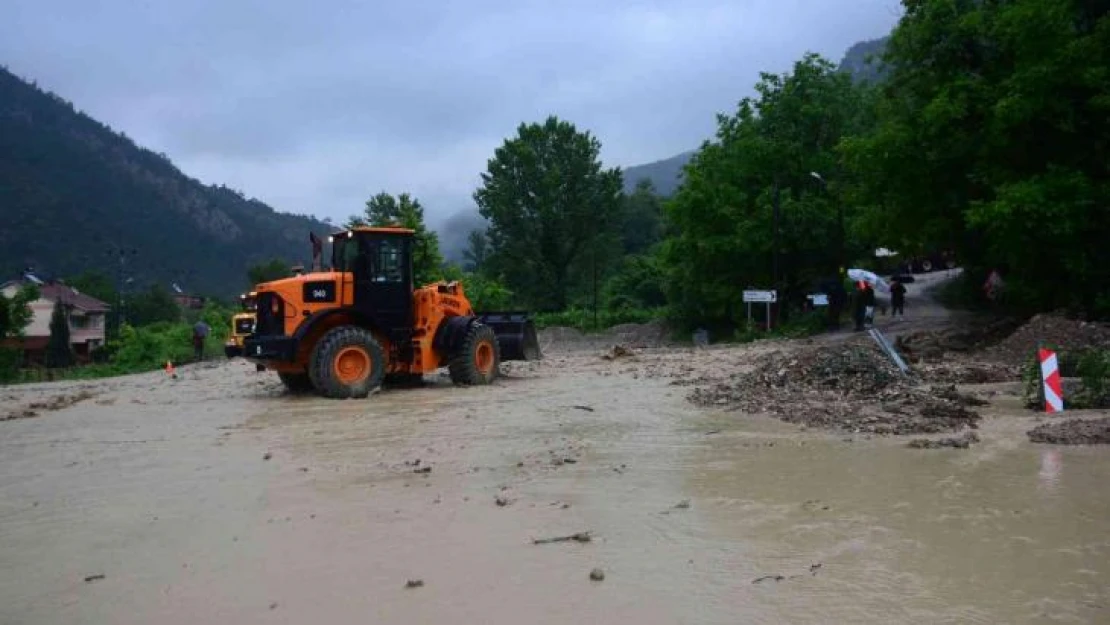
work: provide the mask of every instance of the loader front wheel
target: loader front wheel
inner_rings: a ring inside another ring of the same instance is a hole
[[[381,385],[385,371],[385,360],[383,351],[379,343],[370,332],[362,328],[351,326],[341,326],[331,330],[322,337],[313,350],[310,366],[313,380],[320,395],[331,398],[364,398]]]
[[[297,394],[306,393],[313,390],[313,385],[309,377],[306,373],[285,373],[279,372],[278,375],[283,384],[290,393]]]
[[[458,349],[452,356],[449,363],[449,372],[451,380],[457,385],[478,385],[491,383],[498,376],[500,363],[500,351],[496,336],[492,328],[479,323],[472,323]]]

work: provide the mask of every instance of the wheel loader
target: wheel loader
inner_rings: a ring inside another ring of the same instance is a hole
[[[498,375],[501,361],[540,359],[541,355],[534,325],[526,312],[474,312],[460,282],[437,282],[416,288],[413,281],[414,230],[398,227],[357,227],[331,235],[332,261],[328,269],[256,285],[256,322],[252,333],[244,341],[244,358],[277,373],[287,388],[298,393],[311,391],[328,398],[363,398],[380,387],[386,379],[408,380],[446,367],[453,382],[459,385],[490,384]]]
[[[249,293],[240,295],[240,304],[242,311],[232,316],[229,336],[223,348],[228,359],[243,355],[243,343],[245,339],[253,330],[255,319],[255,303],[256,293],[253,291]]]

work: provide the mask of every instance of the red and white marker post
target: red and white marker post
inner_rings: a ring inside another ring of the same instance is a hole
[[[1041,370],[1046,413],[1064,412],[1062,384],[1056,352],[1041,347],[1038,351]]]

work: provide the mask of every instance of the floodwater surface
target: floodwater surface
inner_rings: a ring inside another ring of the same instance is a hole
[[[150,375],[79,385],[46,385],[5,390],[9,403],[83,388],[94,397],[38,417],[0,422],[0,623],[642,623],[1106,623],[1110,614],[1110,450],[1031,445],[1023,435],[1032,419],[998,410],[988,414],[972,449],[908,450],[905,439],[820,434],[761,417],[698,411],[683,399],[687,389],[584,353],[559,355],[484,388],[455,388],[438,379],[425,388],[386,391],[361,402],[284,396],[273,378],[241,363],[183,371],[179,380]],[[654,367],[723,366],[745,354],[740,350],[661,352]],[[533,540],[589,532],[592,540],[533,544]],[[605,572],[603,582],[589,579],[595,567]]]

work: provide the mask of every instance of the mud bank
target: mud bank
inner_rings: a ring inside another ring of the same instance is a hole
[[[1069,419],[1062,421],[1043,424],[1029,431],[1028,436],[1031,442],[1064,445],[1103,445],[1110,444],[1110,417],[1095,419]]]

